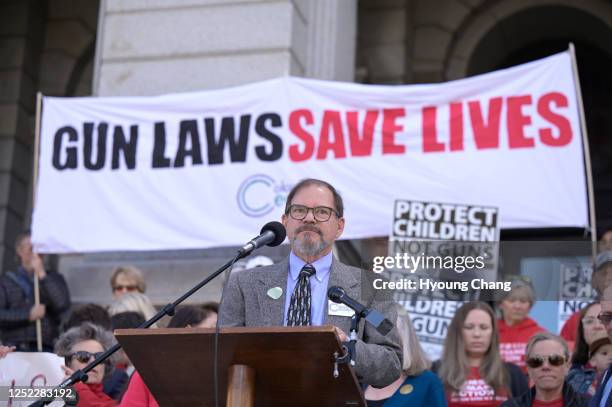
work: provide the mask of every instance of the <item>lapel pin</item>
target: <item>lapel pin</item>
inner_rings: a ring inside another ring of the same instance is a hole
[[[270,288],[267,292],[267,295],[271,298],[275,300],[279,299],[282,296],[283,292],[282,288],[280,287],[272,287],[274,288]]]
[[[410,384],[406,384],[400,388],[400,394],[404,395],[409,394],[413,391],[413,386]]]

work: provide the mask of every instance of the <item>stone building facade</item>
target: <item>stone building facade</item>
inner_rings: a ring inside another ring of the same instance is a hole
[[[150,95],[227,87],[287,75],[366,83],[403,84],[447,81],[506,67],[567,49],[569,40],[576,46],[586,111],[595,183],[598,224],[612,228],[612,117],[609,97],[612,87],[612,2],[605,0],[172,0],[0,0],[0,261],[3,269],[14,267],[13,242],[18,232],[29,227],[32,207],[34,124],[37,91],[54,96],[110,95]],[[67,276],[77,300],[109,301],[111,295],[94,287],[108,286],[108,275],[114,265],[129,262],[142,266],[152,281],[164,281],[169,273],[179,279],[172,288],[175,294],[222,263],[229,251],[222,249],[212,251],[149,253],[114,253],[62,256],[58,265]],[[375,243],[354,242],[340,247],[346,256],[360,252],[365,257],[376,247]],[[158,302],[170,301],[172,294],[161,289],[151,295]],[[200,300],[217,296],[220,282],[201,294]],[[283,249],[269,249],[271,257],[284,255]]]

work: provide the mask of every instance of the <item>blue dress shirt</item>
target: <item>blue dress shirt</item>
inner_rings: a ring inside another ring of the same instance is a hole
[[[325,315],[327,308],[327,289],[333,256],[332,252],[312,263],[317,273],[310,278],[311,298],[311,325],[322,325],[325,319]],[[289,273],[287,282],[283,324],[287,326],[287,315],[291,298],[301,270],[306,263],[300,258],[291,251],[289,258]]]

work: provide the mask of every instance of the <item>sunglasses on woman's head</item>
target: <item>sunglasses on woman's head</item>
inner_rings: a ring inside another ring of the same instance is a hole
[[[99,352],[93,353],[85,351],[79,351],[72,353],[65,356],[66,364],[68,364],[73,358],[80,362],[85,364],[90,362],[92,360],[97,358],[103,354],[103,352]]]
[[[546,357],[538,356],[531,357],[526,360],[526,365],[532,368],[537,368],[542,366],[547,357],[548,362],[551,366],[555,366],[557,367],[563,365],[566,361],[565,357],[557,354],[553,354]]]

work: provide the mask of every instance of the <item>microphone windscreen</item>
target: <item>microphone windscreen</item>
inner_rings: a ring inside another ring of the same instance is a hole
[[[284,226],[280,222],[276,221],[271,221],[273,222],[269,222],[263,226],[260,233],[263,234],[268,231],[274,232],[275,239],[271,242],[266,245],[273,247],[280,245],[284,241],[286,237],[286,230]]]
[[[328,298],[332,301],[338,303],[340,303],[343,296],[344,296],[345,292],[341,287],[337,286],[333,286],[328,289]]]

